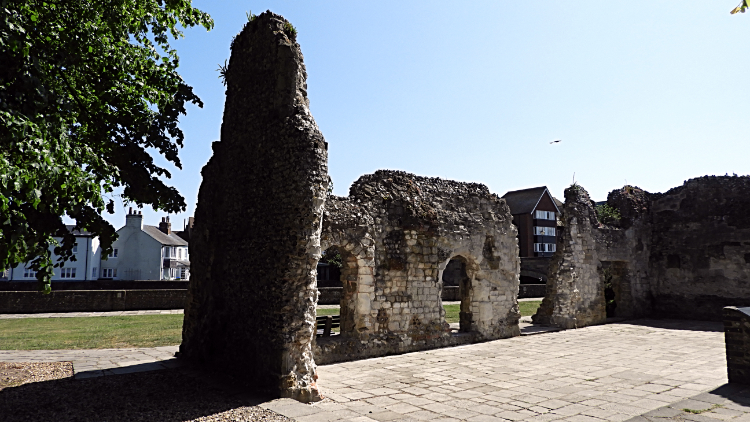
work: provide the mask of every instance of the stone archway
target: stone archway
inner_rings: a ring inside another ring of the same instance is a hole
[[[459,332],[467,333],[472,331],[473,314],[472,307],[472,277],[475,271],[472,270],[472,266],[466,258],[460,255],[455,255],[447,261],[441,276],[442,286],[443,290],[446,286],[453,286],[458,287],[458,294],[457,298],[460,303],[459,320]]]
[[[356,304],[354,299],[356,294],[359,280],[359,266],[357,257],[345,248],[339,245],[332,245],[327,248],[323,254],[323,260],[328,255],[334,254],[338,255],[330,260],[333,262],[340,262],[341,267],[338,271],[342,289],[341,296],[339,303],[339,312],[341,320],[340,331],[340,335],[349,335],[355,330],[355,310]]]
[[[371,325],[372,314],[371,303],[373,299],[372,295],[374,279],[374,269],[372,263],[373,248],[367,245],[368,237],[357,239],[349,238],[343,233],[326,233],[321,240],[321,247],[325,250],[335,247],[341,255],[342,265],[341,269],[342,295],[340,302],[341,328],[341,334],[345,336],[356,335],[361,328]]]

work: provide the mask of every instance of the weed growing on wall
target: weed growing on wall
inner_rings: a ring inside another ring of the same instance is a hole
[[[603,204],[601,205],[597,205],[595,208],[597,218],[601,223],[606,224],[615,224],[620,223],[621,215],[618,209],[607,204]]]

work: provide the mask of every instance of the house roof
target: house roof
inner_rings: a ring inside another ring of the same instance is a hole
[[[552,198],[559,213],[559,201],[552,197],[546,186],[538,187],[508,192],[501,198],[505,199],[513,215],[520,214],[525,214],[533,212],[545,192]]]
[[[94,235],[90,232],[78,230],[75,230],[75,225],[66,225],[66,227],[70,233],[74,235],[75,236],[89,237],[93,237]]]
[[[143,225],[143,231],[163,245],[176,246],[188,246],[188,243],[173,232],[169,235],[162,232],[158,227],[154,226],[147,225]]]

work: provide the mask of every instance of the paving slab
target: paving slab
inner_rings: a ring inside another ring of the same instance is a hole
[[[155,348],[101,349],[57,350],[0,350],[0,362],[39,362],[68,361],[73,363],[74,378],[80,379],[111,375],[167,369],[181,366],[181,362],[176,359],[174,355],[179,346],[164,346]]]
[[[643,421],[677,415],[684,420],[702,419],[743,421],[746,412],[733,408],[715,408],[702,414],[688,413],[668,406],[707,393],[727,382],[722,323],[687,321],[639,320],[620,322],[574,330],[556,331],[489,342],[359,361],[320,366],[318,383],[323,393],[338,399],[345,396],[346,402],[326,398],[325,412],[335,414],[337,409],[366,410],[362,415],[376,420],[372,415],[401,415],[401,420],[439,420],[443,418],[460,421],[498,420],[505,421],[542,421],[565,420],[573,422],[622,421],[638,417]],[[711,408],[719,398],[699,396]]]

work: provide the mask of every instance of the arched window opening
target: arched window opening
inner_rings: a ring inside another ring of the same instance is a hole
[[[471,278],[467,272],[467,260],[461,256],[456,256],[448,262],[442,276],[443,288],[458,287],[458,295],[457,299],[460,301],[460,305],[458,329],[459,332],[470,332],[472,323],[471,296],[471,291],[472,287]]]
[[[318,287],[342,287],[341,296],[338,308],[325,305],[319,305],[317,311],[317,325],[318,336],[326,337],[353,332],[355,326],[354,303],[354,294],[356,294],[359,268],[356,257],[345,249],[339,246],[332,246],[324,251],[317,267],[317,275]]]
[[[338,247],[334,246],[324,251],[321,258],[318,263],[317,268],[317,277],[318,287],[341,287],[341,270],[343,266],[342,255]]]

